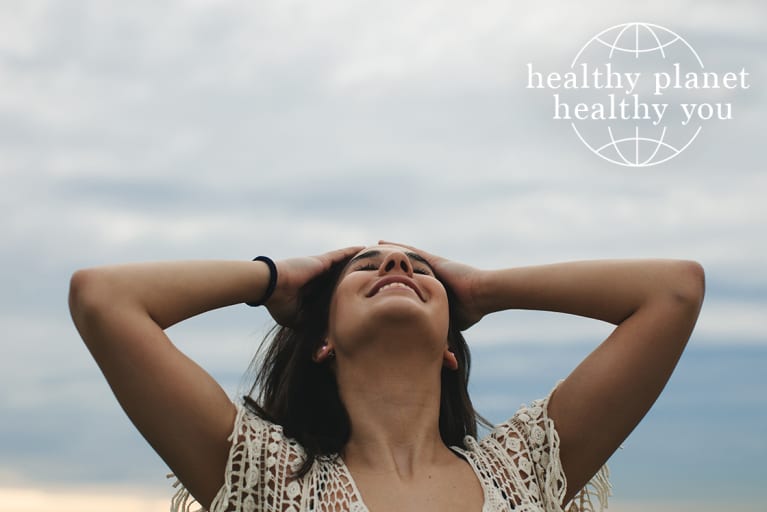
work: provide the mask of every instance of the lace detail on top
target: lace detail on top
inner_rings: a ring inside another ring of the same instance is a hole
[[[604,510],[611,492],[608,466],[604,465],[564,508],[560,505],[566,493],[566,481],[559,455],[559,437],[552,419],[548,417],[548,400],[562,381],[560,381],[546,398],[533,401],[530,406],[523,404],[513,417],[499,425],[480,441],[468,436],[464,440],[467,449],[454,448],[468,459],[477,473],[486,491],[486,509],[494,511],[514,511],[592,512]],[[487,501],[492,501],[492,506],[487,507]],[[592,499],[597,498],[598,504]]]
[[[224,483],[211,504],[210,512],[368,512],[352,477],[342,459],[337,456],[322,456],[317,458],[307,474],[299,480],[289,476],[301,466],[306,456],[302,447],[295,441],[284,436],[282,427],[261,419],[239,404],[233,432],[229,439],[232,443]],[[522,405],[512,418],[496,427],[480,442],[468,435],[464,440],[465,447],[450,447],[468,461],[481,483],[485,500],[482,512],[593,512],[605,510],[610,490],[608,466],[603,466],[585,487],[563,508],[560,504],[566,491],[566,481],[559,457],[559,437],[546,409],[551,393],[545,398],[533,401],[530,406]],[[177,480],[179,488],[172,500],[171,512],[199,512],[203,510]]]

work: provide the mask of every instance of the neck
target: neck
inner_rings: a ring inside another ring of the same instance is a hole
[[[441,360],[424,361],[423,354],[403,355],[401,344],[390,344],[382,345],[386,350],[376,351],[354,357],[352,362],[340,356],[337,362],[337,378],[340,395],[349,415],[351,426],[351,435],[343,454],[346,464],[368,471],[395,472],[401,476],[410,476],[420,467],[434,463],[452,454],[442,441],[439,430],[439,417],[441,386]]]

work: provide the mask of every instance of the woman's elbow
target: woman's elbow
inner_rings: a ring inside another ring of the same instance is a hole
[[[690,304],[698,308],[701,306],[705,295],[705,272],[703,267],[699,262],[691,260],[679,260],[680,267],[678,273],[677,285],[674,288],[674,295],[676,299],[682,302]]]
[[[69,309],[76,326],[80,329],[84,321],[92,317],[104,306],[106,296],[103,273],[98,268],[90,268],[78,270],[71,276],[70,281],[68,299]]]

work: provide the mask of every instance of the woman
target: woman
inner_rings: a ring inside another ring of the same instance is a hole
[[[212,261],[140,264],[80,270],[71,279],[70,306],[76,326],[130,419],[184,484],[174,502],[174,510],[191,510],[191,496],[210,511],[245,510],[401,511],[592,510],[595,494],[603,507],[609,489],[604,464],[654,403],[673,371],[697,320],[704,293],[704,272],[697,262],[682,260],[625,260],[583,261],[483,271],[409,247],[381,241],[378,246],[345,248],[317,256],[271,262],[267,257],[251,262]],[[474,439],[477,420],[465,395],[469,356],[459,332],[487,314],[508,309],[532,309],[563,312],[603,320],[619,326],[546,398],[521,409],[480,443]],[[257,402],[248,407],[233,404],[218,384],[201,368],[174,347],[162,330],[202,312],[229,305],[263,302],[282,328],[267,349]]]

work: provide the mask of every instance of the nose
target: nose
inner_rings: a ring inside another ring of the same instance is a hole
[[[399,251],[393,251],[386,256],[379,267],[379,275],[383,276],[397,272],[405,273],[409,277],[413,277],[413,268],[407,255]]]

